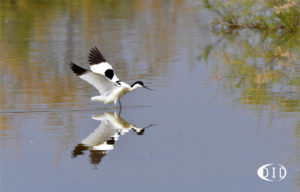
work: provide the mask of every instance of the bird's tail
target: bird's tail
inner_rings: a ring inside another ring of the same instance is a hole
[[[95,97],[91,97],[91,101],[96,101],[105,103],[105,99],[101,96],[93,96]]]

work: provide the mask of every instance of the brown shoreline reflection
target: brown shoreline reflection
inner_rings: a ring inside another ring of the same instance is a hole
[[[55,0],[51,1],[35,1],[22,0],[18,1],[1,1],[0,40],[0,63],[1,67],[0,74],[0,80],[7,83],[0,84],[0,102],[2,110],[27,109],[33,109],[39,104],[43,104],[48,107],[57,107],[57,105],[72,106],[80,100],[80,95],[75,78],[73,78],[67,67],[71,60],[81,65],[87,64],[88,51],[91,47],[98,46],[116,70],[120,79],[129,80],[144,79],[150,81],[160,76],[165,76],[172,72],[171,60],[182,44],[175,39],[180,39],[180,31],[176,30],[178,26],[178,15],[190,12],[190,8],[181,1],[166,6],[164,2],[156,1],[109,1],[103,0],[98,2],[92,1],[80,1],[76,0],[63,2]],[[128,50],[136,50],[134,54],[128,56]],[[169,9],[177,10],[172,12],[166,11]]]
[[[80,155],[84,155],[85,150],[89,152],[90,164],[95,166],[96,169],[97,166],[108,153],[110,151],[114,149],[115,142],[119,140],[120,136],[124,135],[129,132],[132,131],[136,133],[136,135],[143,135],[146,128],[151,127],[152,124],[144,128],[139,128],[134,125],[129,123],[116,113],[106,112],[99,115],[93,115],[91,119],[97,120],[102,122],[99,125],[90,135],[85,138],[77,145],[76,145],[71,153],[71,158],[75,158]]]

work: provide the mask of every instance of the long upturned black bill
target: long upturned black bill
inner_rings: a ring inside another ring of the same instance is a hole
[[[149,90],[152,90],[153,92],[154,89],[149,88],[145,86],[142,86],[145,88]]]

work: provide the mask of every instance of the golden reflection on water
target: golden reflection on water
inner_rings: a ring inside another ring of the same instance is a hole
[[[69,109],[73,108],[84,109],[86,103],[81,103],[91,96],[86,96],[82,90],[78,88],[78,79],[73,77],[66,65],[72,60],[80,64],[87,64],[87,55],[90,48],[96,45],[100,47],[106,57],[112,64],[117,71],[119,78],[130,81],[141,79],[151,82],[153,78],[167,76],[172,70],[172,63],[175,54],[183,48],[184,42],[177,40],[194,28],[194,21],[187,16],[185,22],[179,23],[180,15],[191,15],[197,11],[179,0],[171,4],[161,1],[100,1],[96,3],[92,1],[22,1],[1,1],[0,63],[1,67],[0,74],[1,81],[0,88],[0,111],[7,112],[47,111],[54,112],[57,108]],[[44,114],[46,124],[51,127],[54,123],[57,128],[56,133],[69,136],[56,138],[59,148],[55,160],[58,161],[65,146],[76,138],[73,122],[73,117],[69,114],[65,122],[56,117],[55,113]],[[0,140],[14,138],[10,145],[14,145],[14,148],[18,149],[18,138],[14,135],[20,135],[19,122],[14,115],[1,115],[0,129],[10,135],[1,138]],[[198,44],[197,42],[189,43],[190,54]],[[186,29],[182,33],[183,25]]]
[[[138,79],[142,79],[151,84],[152,80],[167,76],[173,71],[172,64],[177,53],[185,49],[192,53],[198,45],[197,41],[188,42],[189,48],[183,39],[191,39],[185,36],[193,32],[195,25],[193,14],[197,14],[198,10],[194,9],[194,4],[190,5],[181,0],[177,0],[170,3],[162,1],[139,1],[135,0],[125,1],[116,1],[104,0],[96,2],[91,0],[85,1],[79,0],[61,1],[57,0],[51,1],[37,1],[22,0],[18,1],[0,1],[0,24],[1,28],[0,35],[0,81],[0,110],[5,114],[0,116],[0,130],[10,135],[0,138],[2,140],[13,138],[19,140],[14,135],[20,135],[20,119],[28,112],[34,112],[34,114],[45,111],[45,115],[41,115],[45,120],[46,125],[58,127],[56,131],[59,136],[55,137],[60,149],[57,153],[56,161],[58,161],[64,148],[77,137],[73,118],[70,113],[62,119],[58,117],[62,109],[85,109],[87,100],[91,95],[86,96],[84,90],[78,88],[78,80],[67,67],[71,60],[83,66],[87,63],[88,50],[92,47],[98,46],[106,58],[115,68],[119,78],[130,82]],[[18,141],[12,141],[11,145],[18,149]],[[15,112],[21,112],[21,116],[16,117]],[[181,22],[181,15],[185,16]]]
[[[0,96],[1,110],[31,109],[42,103],[54,109],[60,103],[66,106],[78,105],[78,92],[75,81],[67,74],[66,64],[72,59],[80,63],[87,63],[87,54],[89,49],[96,45],[102,47],[106,57],[110,60],[118,71],[118,76],[123,79],[151,79],[161,75],[167,75],[170,71],[170,62],[171,56],[176,55],[176,48],[181,44],[176,39],[177,33],[178,15],[182,13],[188,14],[190,8],[183,5],[183,1],[179,0],[170,5],[160,1],[101,1],[97,3],[93,1],[22,1],[1,1],[1,42],[0,46],[1,52],[1,81],[11,83],[1,83]],[[126,60],[122,57],[127,47],[136,50],[136,55],[131,55],[128,59],[132,61],[130,67],[131,73],[128,75],[129,67]],[[133,37],[138,44],[133,44],[130,41]],[[146,66],[140,70],[141,63]]]

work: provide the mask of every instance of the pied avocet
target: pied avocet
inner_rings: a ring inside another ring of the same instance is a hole
[[[126,83],[119,80],[114,71],[112,67],[106,60],[98,49],[99,48],[95,47],[90,50],[88,57],[91,71],[83,68],[79,66],[72,62],[70,64],[72,71],[82,79],[86,81],[92,85],[100,92],[100,96],[91,97],[91,101],[99,101],[105,104],[109,104],[114,103],[115,105],[118,100],[121,108],[121,104],[120,99],[126,94],[136,89],[137,88],[142,87],[151,90],[150,88],[146,87],[142,81],[136,81],[130,86]]]

